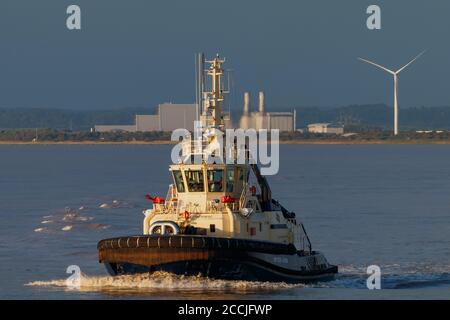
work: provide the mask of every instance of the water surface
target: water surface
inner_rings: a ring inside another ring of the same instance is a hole
[[[101,238],[142,233],[142,211],[150,205],[143,196],[148,193],[165,196],[170,179],[167,169],[170,159],[170,146],[158,145],[0,145],[0,174],[0,298],[64,299],[89,298],[155,298],[210,298],[212,292],[217,299],[236,298],[299,299],[443,298],[450,298],[450,146],[442,145],[281,145],[280,173],[269,178],[274,197],[302,218],[315,249],[324,252],[330,262],[339,266],[340,274],[334,281],[309,285],[295,285],[223,281],[191,277],[178,277],[167,274],[110,278],[97,260],[96,244]],[[382,291],[368,291],[365,286],[367,265],[380,265],[382,273]],[[73,290],[65,286],[66,268],[70,265],[78,265],[84,274],[82,290]]]

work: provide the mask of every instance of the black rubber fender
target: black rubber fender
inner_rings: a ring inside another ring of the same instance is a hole
[[[297,250],[293,244],[284,244],[265,241],[243,239],[214,237],[187,235],[140,235],[138,236],[120,237],[116,238],[104,239],[98,242],[97,248],[100,249],[141,248],[184,248],[236,250],[242,250],[262,253],[279,254],[296,254]]]

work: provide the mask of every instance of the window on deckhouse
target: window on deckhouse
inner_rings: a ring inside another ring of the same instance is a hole
[[[185,192],[185,187],[183,179],[182,172],[179,170],[175,170],[174,172],[173,170],[173,175],[175,184],[177,189],[177,192],[181,193]]]
[[[185,174],[187,182],[189,192],[204,192],[204,182],[203,171],[201,170],[187,170],[189,171],[185,171]]]
[[[223,170],[209,170],[207,171],[208,179],[208,191],[211,192],[223,192]]]

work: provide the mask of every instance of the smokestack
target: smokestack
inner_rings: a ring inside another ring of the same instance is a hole
[[[247,116],[249,114],[250,106],[250,94],[249,92],[245,92],[244,95],[244,103],[243,114]]]
[[[264,93],[265,92],[261,91],[259,93],[259,111],[260,113],[264,113],[265,112],[264,97]]]

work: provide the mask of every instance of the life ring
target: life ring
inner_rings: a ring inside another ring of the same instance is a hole
[[[251,186],[250,189],[250,191],[253,196],[256,195],[256,187],[255,186]]]
[[[186,209],[183,214],[184,216],[184,218],[185,220],[189,220],[190,216],[190,214]]]

